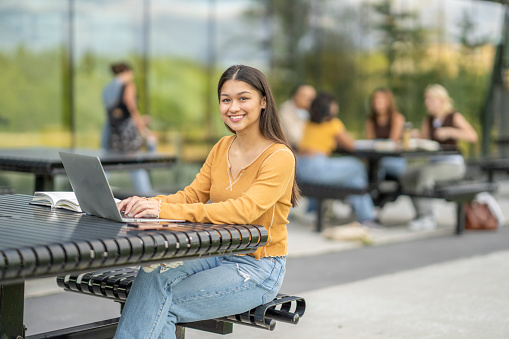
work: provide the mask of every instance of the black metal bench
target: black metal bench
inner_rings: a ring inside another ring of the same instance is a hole
[[[13,188],[12,187],[4,186],[0,186],[0,194],[13,194],[15,193]]]
[[[228,334],[233,332],[233,324],[240,324],[273,331],[277,321],[294,324],[298,323],[305,310],[305,300],[300,297],[284,295],[280,293],[273,301],[250,310],[244,313],[221,318],[189,323],[182,323],[177,325],[177,338],[181,339],[185,338],[185,328],[191,328],[219,334]],[[114,300],[121,303],[122,309],[139,268],[129,267],[110,270],[95,271],[82,274],[74,274],[57,277],[57,284],[67,291],[82,293]],[[41,334],[40,338],[60,338],[72,334],[72,338],[112,338],[115,332],[119,318],[115,318],[99,322],[88,324],[48,333]]]
[[[464,231],[465,221],[464,203],[473,200],[478,193],[485,192],[495,192],[498,188],[498,184],[493,182],[465,181],[459,181],[457,182],[444,184],[435,186],[433,190],[426,191],[421,193],[407,192],[404,191],[399,194],[411,196],[412,197],[433,198],[445,199],[447,201],[456,203],[457,207],[456,229],[455,232],[459,235]]]
[[[456,233],[461,234],[464,229],[465,220],[464,203],[472,200],[476,194],[483,192],[493,192],[498,189],[498,185],[493,182],[465,181],[460,181],[439,185],[432,190],[418,194],[414,192],[402,191],[398,185],[398,189],[390,192],[383,192],[383,198],[378,196],[379,201],[377,205],[382,206],[385,202],[394,201],[399,195],[407,195],[412,197],[435,198],[444,199],[457,204],[457,216]],[[338,186],[315,184],[299,181],[299,186],[301,190],[301,195],[309,197],[316,198],[318,202],[316,227],[315,230],[319,233],[323,228],[323,200],[328,199],[345,199],[348,195],[369,193],[373,196],[381,193],[378,188],[355,189]]]
[[[323,228],[323,224],[324,206],[323,201],[327,199],[333,199],[344,200],[348,195],[362,194],[369,193],[369,189],[360,189],[348,188],[343,186],[333,185],[317,184],[306,182],[298,181],[298,185],[301,191],[301,195],[311,198],[315,198],[317,201],[317,214],[315,230],[317,232],[321,232]]]
[[[489,183],[490,182],[494,182],[494,176],[495,172],[502,172],[509,173],[509,158],[495,158],[491,159],[482,159],[477,162],[481,170],[487,173]]]

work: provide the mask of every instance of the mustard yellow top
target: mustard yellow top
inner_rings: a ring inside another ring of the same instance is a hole
[[[332,118],[331,120],[320,123],[308,122],[305,127],[302,139],[298,146],[299,151],[309,152],[314,153],[318,152],[330,155],[334,149],[336,149],[337,145],[335,136],[341,133],[345,130],[344,124],[337,118]]]
[[[228,154],[231,145],[236,136],[228,136],[222,138],[213,148],[209,154],[203,166],[193,182],[183,190],[169,196],[161,195],[152,198],[161,201],[160,218],[182,219],[192,222],[223,224],[255,224],[264,226],[268,232],[268,242],[251,255],[258,259],[269,256],[282,256],[287,254],[287,219],[291,203],[291,196],[295,172],[295,158],[291,150],[282,144],[275,143],[270,145],[255,159],[241,170],[236,178],[232,178]],[[206,204],[210,200],[213,204]]]

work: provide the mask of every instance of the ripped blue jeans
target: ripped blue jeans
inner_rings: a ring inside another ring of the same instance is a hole
[[[213,257],[169,263],[167,267],[161,265],[156,268],[141,267],[131,289],[114,338],[175,338],[176,323],[190,322],[221,317],[241,313],[272,300],[277,294],[281,286],[286,269],[286,257],[268,257],[258,260],[248,255],[242,256],[230,255],[232,256]]]

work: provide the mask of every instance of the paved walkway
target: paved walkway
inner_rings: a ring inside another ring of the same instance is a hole
[[[383,276],[298,294],[306,299],[307,306],[306,313],[297,326],[279,322],[273,332],[252,329],[244,326],[234,326],[234,333],[231,337],[247,339],[264,338],[293,339],[326,338],[353,338],[357,339],[384,338],[390,339],[437,338],[451,339],[458,338],[478,338],[509,339],[509,250],[488,255],[450,262]],[[186,339],[212,339],[218,336],[192,330],[186,330]]]

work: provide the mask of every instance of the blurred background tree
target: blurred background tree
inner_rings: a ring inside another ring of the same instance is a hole
[[[231,64],[242,63],[258,67],[268,75],[278,103],[287,100],[294,85],[308,83],[319,89],[333,92],[339,99],[342,119],[357,137],[364,137],[364,119],[368,113],[368,97],[376,87],[387,86],[394,91],[400,111],[418,127],[425,113],[422,95],[427,84],[438,82],[448,88],[459,110],[480,130],[480,111],[487,90],[494,57],[494,46],[500,38],[493,33],[501,31],[503,12],[502,5],[481,1],[431,0],[424,7],[419,0],[365,0],[354,2],[299,0],[198,0],[194,1],[112,0],[101,4],[94,0],[74,1],[74,16],[68,15],[72,0],[41,3],[34,0],[22,0],[10,5],[0,2],[0,65],[3,74],[0,78],[0,114],[7,123],[0,123],[0,147],[36,145],[67,145],[70,116],[74,118],[77,147],[98,147],[100,132],[106,116],[100,100],[101,89],[110,80],[109,63],[125,59],[134,66],[141,113],[152,116],[152,127],[160,136],[162,150],[173,151],[171,144],[176,140],[217,138],[227,133],[217,112],[216,81],[223,70]],[[74,21],[73,44],[68,41],[69,19]]]

